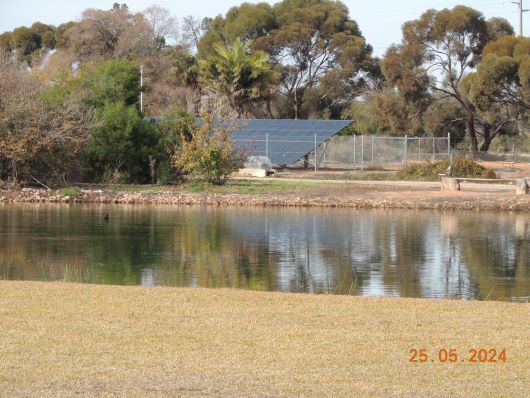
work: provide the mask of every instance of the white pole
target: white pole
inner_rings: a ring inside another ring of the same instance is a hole
[[[267,159],[269,156],[269,135],[270,134],[266,133],[266,146],[265,151]]]
[[[140,95],[140,109],[142,113],[143,111],[143,65],[140,65],[140,90],[141,88]]]
[[[373,165],[374,161],[374,135],[372,135],[371,140],[371,162]]]
[[[361,135],[361,171],[363,171],[364,161],[364,135]]]
[[[432,143],[432,161],[434,164],[435,160],[435,139],[433,136]]]
[[[356,161],[356,136],[354,133],[353,140],[353,163],[355,167]]]

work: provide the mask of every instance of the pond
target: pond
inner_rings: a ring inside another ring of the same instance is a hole
[[[268,291],[320,293],[372,296],[434,297],[486,300],[527,300],[530,293],[530,218],[526,213],[467,212],[262,208],[229,208],[105,205],[0,205],[0,279],[19,280],[55,280],[120,285],[228,287]],[[103,217],[109,213],[108,223]]]

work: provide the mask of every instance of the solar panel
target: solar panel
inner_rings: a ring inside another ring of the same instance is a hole
[[[245,149],[253,156],[265,156],[267,152],[266,143],[268,137],[268,155],[273,164],[293,164],[315,149],[315,137],[317,147],[352,123],[352,120],[299,120],[277,119],[249,119],[237,121],[237,127],[232,133],[232,139],[234,146]]]
[[[244,149],[248,151],[249,156],[268,156],[272,163],[279,164],[293,164],[315,149],[315,136],[317,147],[351,124],[352,120],[303,120],[281,119],[242,119],[240,120],[219,120],[215,122],[223,126],[234,128],[232,132],[232,142],[235,147]],[[159,122],[162,117],[148,117],[144,119],[154,122]],[[197,118],[196,123],[201,126],[201,120]]]

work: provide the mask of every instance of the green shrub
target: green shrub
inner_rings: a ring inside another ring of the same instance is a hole
[[[407,166],[398,171],[397,174],[398,178],[402,180],[419,181],[436,181],[440,179],[440,174],[447,174],[447,170],[449,166],[449,161],[446,160],[434,163],[429,162],[420,164],[415,164]],[[452,163],[452,176],[466,178],[497,178],[495,172],[482,166],[471,159],[455,158]]]
[[[75,198],[79,196],[81,193],[81,189],[76,187],[68,187],[66,188],[61,188],[59,192],[61,196],[67,196],[71,198]]]
[[[107,102],[103,107],[96,110],[94,117],[94,126],[84,152],[87,168],[91,177],[97,181],[120,183],[144,183],[151,182],[149,162],[151,156],[156,158],[159,153],[159,133],[153,125],[143,120],[135,105],[128,106],[122,102]]]
[[[245,152],[232,148],[231,137],[231,129],[219,126],[213,123],[211,118],[207,114],[202,120],[201,125],[194,128],[191,139],[182,138],[174,157],[174,166],[177,170],[181,170],[187,175],[204,179],[210,183],[216,185],[224,185],[233,171],[240,167],[245,158]]]

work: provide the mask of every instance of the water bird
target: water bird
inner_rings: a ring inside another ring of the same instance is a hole
[[[109,214],[108,213],[104,216],[104,219],[108,224],[109,220]]]

